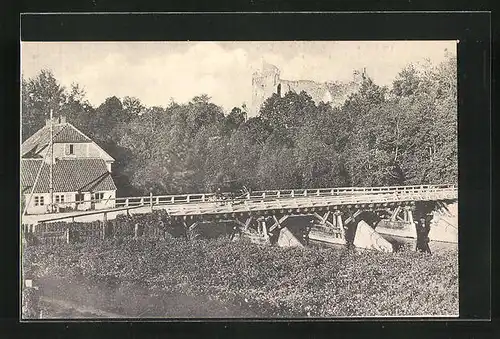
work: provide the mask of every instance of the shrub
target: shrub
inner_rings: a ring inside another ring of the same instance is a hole
[[[458,314],[458,268],[456,251],[430,255],[414,252],[392,253],[358,252],[325,248],[310,248],[298,249],[260,246],[244,242],[231,242],[224,238],[189,241],[182,238],[167,239],[163,241],[130,238],[118,243],[108,240],[97,245],[85,244],[27,247],[23,256],[24,262],[36,262],[40,264],[39,277],[55,277],[68,283],[75,280],[81,283],[115,292],[129,286],[128,292],[133,294],[134,289],[158,296],[176,294],[208,298],[230,305],[236,305],[240,311],[249,310],[262,317],[307,317],[417,315],[441,315]]]

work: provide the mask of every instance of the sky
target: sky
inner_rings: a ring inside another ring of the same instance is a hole
[[[245,103],[250,107],[252,73],[260,68],[263,61],[276,65],[281,71],[281,78],[289,80],[346,81],[352,79],[353,70],[365,68],[369,76],[379,85],[390,85],[401,69],[410,63],[422,63],[427,59],[436,64],[444,59],[445,49],[456,55],[456,41],[368,41],[364,42],[334,41],[289,41],[285,42],[21,42],[21,72],[25,78],[35,77],[41,69],[50,69],[61,85],[68,87],[75,82],[85,89],[86,97],[93,106],[98,107],[106,98],[114,95],[120,98],[127,96],[138,97],[145,106],[167,106],[172,99],[179,103],[187,102],[196,95],[208,94],[216,104],[228,111]]]

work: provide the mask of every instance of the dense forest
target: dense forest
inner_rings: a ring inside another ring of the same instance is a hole
[[[206,95],[195,96],[189,103],[181,104],[172,101],[165,107],[147,107],[134,97],[109,97],[96,108],[89,103],[81,86],[74,84],[67,89],[59,83],[50,70],[43,70],[35,77],[22,80],[22,140],[26,139],[45,124],[48,112],[52,107],[55,116],[66,116],[67,120],[90,137],[115,158],[113,176],[119,189],[118,195],[170,194],[209,191],[218,185],[237,187],[243,185],[255,189],[301,188],[449,183],[457,183],[457,91],[456,58],[446,53],[445,61],[437,65],[428,62],[423,65],[409,65],[402,69],[389,88],[379,86],[367,77],[356,92],[340,107],[332,107],[324,102],[316,103],[305,92],[299,93],[288,92],[282,96],[274,95],[265,101],[257,117],[248,117],[245,105],[226,112]]]

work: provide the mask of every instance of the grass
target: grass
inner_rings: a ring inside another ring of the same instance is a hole
[[[442,252],[432,255],[411,252],[393,253],[355,252],[343,249],[319,248],[312,247],[303,249],[264,247],[244,242],[232,242],[222,239],[189,241],[176,238],[159,241],[148,239],[126,239],[120,242],[109,240],[96,245],[76,244],[57,246],[44,245],[25,248],[23,258],[26,263],[36,262],[41,266],[34,274],[41,283],[51,282],[42,287],[43,293],[51,293],[55,297],[88,304],[99,309],[135,316],[161,317],[165,316],[228,317],[345,317],[354,316],[435,316],[458,315],[458,258],[456,250]]]

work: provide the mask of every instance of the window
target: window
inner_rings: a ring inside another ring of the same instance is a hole
[[[74,155],[74,145],[72,144],[67,144],[66,147],[66,155]]]
[[[35,201],[34,202],[35,206],[43,206],[44,204],[44,197],[42,196],[35,196],[34,199]]]
[[[58,203],[64,203],[65,199],[64,195],[55,195],[55,202]]]
[[[77,193],[75,196],[75,201],[78,202],[82,202],[84,199],[84,194],[82,193]]]
[[[101,202],[104,198],[104,193],[102,192],[96,192],[95,194],[94,192],[94,197],[92,198],[96,201],[94,202]]]

